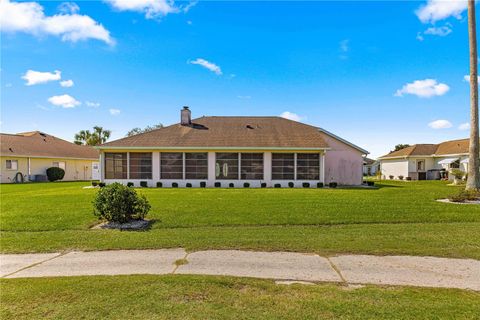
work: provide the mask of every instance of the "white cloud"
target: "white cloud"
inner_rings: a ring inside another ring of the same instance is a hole
[[[53,105],[65,108],[73,108],[81,104],[81,103],[71,96],[67,94],[63,94],[65,95],[53,96],[47,99]]]
[[[442,36],[440,37],[446,36],[452,32],[452,29],[447,25],[440,27],[431,27],[425,30],[424,33],[424,34],[429,35]]]
[[[470,125],[467,121],[467,123],[463,123],[459,125],[458,129],[463,131],[468,130],[470,129]]]
[[[72,2],[63,2],[58,6],[58,10],[63,13],[69,14],[69,13],[73,14],[78,12],[80,9],[78,5],[76,3]]]
[[[452,127],[452,123],[450,121],[446,120],[437,120],[432,122],[431,121],[428,125],[430,128],[435,129],[445,129],[450,128]]]
[[[104,42],[110,45],[114,45],[114,40],[110,37],[110,32],[97,22],[87,15],[80,15],[71,11],[76,9],[69,8],[71,13],[62,13],[51,16],[45,16],[43,7],[39,4],[35,2],[12,2],[9,0],[0,0],[0,27],[3,32],[23,32],[37,36],[48,35],[53,35],[61,37],[62,41],[67,41],[76,42],[81,40],[96,39]]]
[[[57,81],[61,79],[61,71],[55,70],[53,73],[49,72],[41,72],[32,70],[28,70],[21,78],[27,81],[26,85],[28,86],[45,83],[51,81]]]
[[[448,1],[442,0],[428,0],[426,4],[418,8],[415,12],[420,21],[424,23],[431,23],[451,17],[454,17],[461,20],[461,13],[467,9],[467,0],[452,0]]]
[[[421,32],[418,32],[416,38],[418,41],[423,41],[424,39],[424,38]]]
[[[116,115],[120,114],[121,110],[113,108],[109,109],[110,114],[115,116]]]
[[[464,79],[465,82],[470,82],[470,75],[465,75],[463,79]],[[478,81],[480,82],[480,76],[477,76]]]
[[[174,1],[166,0],[103,0],[108,3],[115,9],[121,11],[132,11],[144,13],[147,19],[154,19],[162,17],[172,13],[186,12],[198,2],[192,1],[188,3],[178,6],[175,5]]]
[[[85,103],[88,107],[97,108],[100,106],[100,103],[96,102],[86,101]]]
[[[298,121],[300,121],[304,118],[298,115],[298,114],[287,111],[286,111],[282,113],[281,112],[280,117],[291,120]]]
[[[427,79],[423,80],[415,80],[414,82],[405,84],[402,88],[396,91],[395,96],[401,97],[405,94],[410,94],[415,95],[421,98],[429,98],[435,96],[442,96],[450,90],[449,86],[443,83],[439,83],[434,79]]]
[[[349,50],[349,39],[345,39],[345,40],[340,41],[339,46],[341,52],[348,52]]]
[[[218,75],[222,75],[222,72],[220,67],[214,63],[213,63],[201,58],[197,58],[197,59],[193,61],[189,61],[190,64],[194,64],[199,65],[213,72]]]
[[[74,84],[73,80],[63,80],[65,81],[61,81],[60,84],[63,87],[72,87]]]

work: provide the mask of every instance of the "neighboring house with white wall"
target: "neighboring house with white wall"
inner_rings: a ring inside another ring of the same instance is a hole
[[[363,163],[363,172],[364,176],[375,176],[380,169],[380,165],[379,161],[365,157]]]
[[[189,108],[185,106],[181,112],[181,122],[167,127],[109,142],[97,147],[100,151],[101,163],[101,180],[107,183],[116,182],[126,183],[132,182],[137,186],[144,180],[148,186],[155,186],[160,182],[165,188],[173,185],[198,187],[204,184],[208,187],[220,186],[225,187],[243,187],[246,182],[252,187],[273,187],[277,184],[286,188],[291,181],[297,187],[301,187],[305,183],[309,183],[311,187],[316,187],[319,182],[325,183],[336,182],[341,185],[358,185],[362,183],[362,172],[363,156],[368,152],[320,128],[279,117],[203,117],[192,120]]]
[[[1,152],[0,156],[1,166],[1,183],[11,183],[16,181],[20,182],[23,177],[23,181],[44,181],[46,177],[46,170],[51,167],[60,167],[65,170],[65,175],[62,181],[88,180],[95,179],[99,179],[99,152],[90,146],[81,146],[38,131],[29,132],[14,134],[0,134],[0,142]]]
[[[392,175],[394,180],[400,177],[409,177],[413,180],[434,180],[451,178],[449,174],[452,169],[459,169],[467,173],[468,163],[469,139],[461,139],[459,140],[446,141],[438,144],[417,144],[390,153],[379,158],[381,169],[382,177],[389,180]]]

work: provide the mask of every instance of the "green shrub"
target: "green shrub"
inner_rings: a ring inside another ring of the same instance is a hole
[[[132,220],[143,219],[148,213],[151,207],[148,201],[144,195],[137,195],[136,191],[119,183],[113,183],[98,190],[93,202],[94,214],[101,219],[109,221],[123,223]]]
[[[390,180],[393,180],[394,178],[394,176],[393,175],[389,175]]]
[[[472,201],[480,199],[480,191],[472,190],[461,190],[459,193],[449,196],[448,199],[453,202],[464,202],[468,200]]]
[[[267,187],[267,183],[261,183],[261,188],[266,188]]]
[[[464,177],[465,173],[464,171],[457,169],[453,169],[452,168],[451,173],[456,179],[462,179]]]
[[[231,188],[234,188],[234,183],[229,183],[229,187]]]
[[[62,168],[56,167],[51,167],[46,170],[47,177],[50,182],[51,182],[64,179],[65,172]]]
[[[216,188],[220,188],[221,187],[221,183],[219,182],[215,182],[214,185]]]
[[[335,188],[339,185],[335,182],[330,182],[329,185],[330,188]]]
[[[172,188],[178,188],[178,183],[174,182],[172,184]]]
[[[162,188],[163,187],[163,183],[161,182],[157,182],[156,185],[157,188]]]
[[[186,186],[187,188],[191,188],[192,186],[192,184],[191,183],[187,183]]]
[[[410,177],[406,177],[405,180],[410,181],[413,179]]]
[[[306,182],[302,183],[303,188],[310,188],[310,184],[311,183]]]
[[[246,182],[243,184],[244,189],[245,188],[249,188],[250,187],[250,183]]]
[[[205,188],[206,186],[206,182],[202,181],[201,183],[200,181],[200,186],[201,188]]]
[[[102,188],[106,186],[107,185],[103,182],[101,182],[97,185],[100,185],[98,186]]]
[[[320,182],[317,183],[317,188],[323,188],[324,187],[324,183]]]
[[[127,187],[134,187],[134,183],[132,182],[128,182],[127,185]]]
[[[374,186],[374,181],[367,181],[367,185],[370,186]]]
[[[92,181],[91,183],[93,187],[97,186],[99,184],[95,181]]]
[[[399,180],[403,180],[404,176],[402,175],[400,175],[398,176]]]
[[[140,181],[140,186],[143,187],[148,187],[148,185],[147,181]]]
[[[281,184],[278,183],[274,185],[274,188],[281,188]]]
[[[288,185],[291,189],[292,188],[294,187],[294,183],[293,182],[289,182]]]

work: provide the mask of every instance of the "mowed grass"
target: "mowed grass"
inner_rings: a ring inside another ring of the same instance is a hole
[[[317,253],[331,255],[342,253],[433,255],[438,256],[480,258],[480,207],[472,205],[455,205],[436,202],[435,199],[457,192],[457,188],[440,181],[416,182],[397,182],[385,181],[378,184],[380,188],[375,190],[359,189],[171,189],[149,188],[136,190],[146,195],[153,207],[148,218],[156,220],[151,230],[143,232],[124,232],[108,230],[91,230],[90,227],[98,222],[92,213],[92,202],[96,189],[82,189],[89,183],[49,183],[0,186],[1,214],[1,251],[5,253],[54,251],[184,247],[189,250],[214,248],[223,249],[285,250]]]
[[[322,284],[310,286],[301,285],[283,286],[267,280],[240,279],[227,277],[175,276],[142,276],[109,276],[26,279],[2,279],[0,295],[2,303],[0,307],[0,318],[5,319],[177,319],[477,319],[480,308],[480,293],[471,291],[400,287],[376,287],[370,286],[354,289],[332,284]]]

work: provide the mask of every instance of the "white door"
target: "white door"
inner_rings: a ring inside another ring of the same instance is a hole
[[[100,180],[100,172],[99,163],[97,162],[92,162],[92,180]]]

